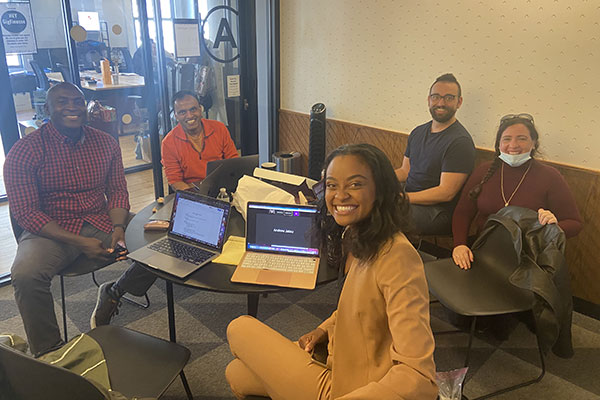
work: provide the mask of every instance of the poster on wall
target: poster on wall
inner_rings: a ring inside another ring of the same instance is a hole
[[[174,22],[175,48],[175,54],[176,58],[192,57],[196,57],[200,56],[199,27],[198,21],[193,19],[175,19]]]
[[[238,75],[230,75],[228,76],[227,77],[227,97],[231,98],[232,97],[236,97],[240,96],[240,76]]]
[[[37,47],[30,5],[28,2],[13,2],[9,3],[0,3],[0,23],[2,27],[2,32],[6,54],[30,54],[37,53]]]

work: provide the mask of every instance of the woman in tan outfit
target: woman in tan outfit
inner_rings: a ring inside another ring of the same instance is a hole
[[[321,214],[323,243],[338,255],[345,274],[345,280],[336,311],[316,329],[302,336],[296,344],[252,317],[244,316],[232,321],[228,328],[228,340],[235,359],[227,367],[226,376],[234,394],[241,399],[249,395],[269,396],[274,399],[407,399],[424,400],[436,398],[435,367],[433,359],[434,341],[429,322],[428,292],[421,259],[403,234],[408,220],[408,201],[395,175],[392,165],[383,152],[370,144],[344,145],[331,153],[325,163],[326,194]],[[315,345],[326,342],[328,353],[326,365],[311,358]]]

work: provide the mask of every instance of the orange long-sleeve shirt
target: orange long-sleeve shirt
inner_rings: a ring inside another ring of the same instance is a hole
[[[227,129],[223,123],[213,120],[201,119],[204,128],[203,147],[202,152],[198,153],[189,140],[180,124],[173,128],[162,141],[162,163],[165,170],[165,174],[169,184],[180,182],[190,183],[203,180],[206,176],[206,167],[208,162],[223,159],[238,157],[238,153]]]

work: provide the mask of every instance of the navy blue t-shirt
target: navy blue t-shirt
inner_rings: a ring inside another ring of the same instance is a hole
[[[425,190],[439,185],[441,172],[450,172],[470,174],[474,168],[475,156],[475,148],[471,136],[458,120],[444,130],[436,133],[431,133],[432,120],[415,128],[409,136],[405,155],[410,161],[410,168],[405,187],[407,192],[413,192]]]

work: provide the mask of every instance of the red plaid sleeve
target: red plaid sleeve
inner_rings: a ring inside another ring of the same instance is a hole
[[[110,150],[110,154],[111,160],[108,168],[106,180],[106,195],[108,204],[107,205],[108,210],[115,208],[121,208],[129,210],[130,206],[126,180],[125,178],[121,150],[117,142],[107,135],[104,135],[104,140],[108,140],[107,146]]]
[[[4,179],[10,206],[10,212],[20,226],[24,229],[37,234],[44,225],[51,221],[51,217],[41,210],[36,171],[40,167],[42,150],[40,136],[41,130],[37,130],[20,140],[12,147],[7,156],[4,167]]]

